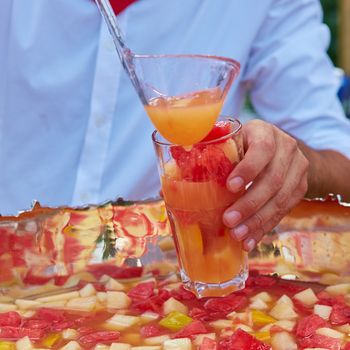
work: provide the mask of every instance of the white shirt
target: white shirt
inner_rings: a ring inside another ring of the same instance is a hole
[[[0,214],[10,214],[30,207],[32,200],[37,199],[44,205],[78,205],[103,202],[121,196],[128,199],[142,199],[157,196],[159,188],[156,160],[151,140],[153,127],[122,68],[105,25],[93,1],[89,0],[2,0],[0,15]],[[138,0],[117,17],[127,42],[135,53],[191,53],[227,56],[238,60],[242,65],[240,74],[230,91],[222,113],[238,117],[246,96],[249,92],[257,113],[263,119],[273,123],[317,149],[334,149],[350,157],[350,122],[345,118],[336,96],[338,87],[334,68],[325,52],[329,42],[329,31],[322,23],[322,13],[317,0]]]

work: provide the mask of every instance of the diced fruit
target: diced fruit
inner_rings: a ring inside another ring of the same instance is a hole
[[[220,340],[219,345],[219,349],[236,350],[270,350],[270,346],[264,343],[257,339],[253,336],[246,332],[240,329],[237,329],[232,336]]]
[[[281,320],[276,322],[275,321],[275,325],[287,331],[291,332],[294,328],[296,323],[295,321],[285,320]]]
[[[141,334],[143,338],[153,337],[162,335],[164,333],[162,328],[156,324],[150,324],[143,326],[140,330],[140,334]]]
[[[159,346],[135,346],[131,347],[131,350],[161,350],[161,347]]]
[[[140,315],[140,317],[142,322],[144,323],[151,322],[151,321],[156,320],[160,317],[157,313],[149,311],[147,311]]]
[[[326,321],[318,315],[313,315],[313,314],[306,317],[305,317],[297,322],[296,332],[296,336],[301,337],[307,337],[313,334],[314,334],[317,329],[325,326],[326,325]]]
[[[87,283],[82,289],[80,289],[79,293],[81,297],[88,297],[92,296],[96,294],[96,291],[94,287],[91,283]]]
[[[228,314],[234,311],[238,310],[246,304],[247,300],[246,296],[233,294],[226,297],[218,298],[211,298],[207,300],[204,304],[204,308],[209,311],[218,311],[223,313]]]
[[[86,311],[93,311],[96,306],[97,300],[96,296],[93,296],[89,297],[84,297],[72,299],[70,299],[67,303],[65,308],[69,310]]]
[[[4,341],[0,341],[0,350],[16,350],[16,348],[15,343],[11,342]]]
[[[266,292],[261,292],[257,294],[251,298],[252,301],[261,300],[266,303],[271,302],[273,300],[271,296],[271,295]]]
[[[79,292],[78,291],[74,291],[72,292],[64,293],[46,297],[44,297],[36,299],[37,302],[45,303],[57,301],[62,300],[67,300],[80,297],[79,296]]]
[[[145,339],[144,341],[146,345],[160,345],[164,343],[165,341],[170,339],[171,338],[167,335],[162,335],[160,336],[150,337]]]
[[[257,299],[253,301],[249,306],[251,309],[262,310],[267,310],[269,308],[267,304],[262,300],[261,299]]]
[[[59,300],[50,302],[44,303],[42,303],[42,307],[53,309],[64,309],[67,303],[67,301],[65,300]]]
[[[79,334],[76,330],[71,328],[67,328],[62,331],[62,337],[63,339],[67,339],[71,340],[73,339],[77,339]]]
[[[103,304],[107,302],[107,293],[105,292],[97,292],[96,295],[97,299],[99,303]]]
[[[342,333],[327,327],[323,327],[316,330],[316,334],[318,334],[333,338],[342,339],[344,338],[344,334]]]
[[[129,350],[131,349],[131,345],[126,343],[112,343],[110,347],[110,350]]]
[[[109,345],[103,344],[98,344],[92,349],[97,350],[109,350]]]
[[[252,313],[252,320],[254,325],[258,326],[262,326],[270,323],[274,323],[276,320],[276,319],[259,310],[252,310],[251,315]]]
[[[318,300],[318,299],[315,294],[311,288],[309,288],[305,290],[298,293],[294,295],[294,299],[295,299],[304,304],[310,306],[314,305]]]
[[[65,345],[61,348],[59,349],[62,350],[80,350],[81,348],[78,342],[74,341],[71,341]]]
[[[163,344],[163,349],[166,350],[190,350],[192,349],[191,340],[188,338],[180,338],[176,339],[166,340]]]
[[[270,331],[267,331],[263,332],[255,332],[254,335],[258,340],[265,342],[270,341],[271,337]]]
[[[340,295],[345,295],[349,293],[350,291],[350,283],[342,283],[344,284],[340,284],[329,286],[327,286],[324,291],[333,296]]]
[[[33,344],[29,338],[28,336],[22,338],[18,340],[17,339],[16,346],[16,350],[32,350],[33,348]]]
[[[277,301],[276,303],[279,304],[277,303],[282,303],[292,306],[294,305],[292,300],[286,295],[282,295]]]
[[[176,311],[185,314],[189,313],[188,312],[188,307],[179,301],[172,297],[163,303],[163,312],[165,316],[171,312]]]
[[[195,346],[200,346],[205,338],[208,338],[215,341],[216,339],[216,334],[214,333],[207,333],[203,334],[199,334],[195,336],[193,342]]]
[[[85,335],[79,338],[79,343],[87,347],[90,346],[95,345],[99,343],[105,344],[109,344],[120,338],[120,333],[115,331],[97,331]]]
[[[136,300],[145,300],[149,298],[154,295],[154,290],[155,284],[152,280],[151,282],[145,282],[137,284],[137,285],[128,292],[128,295],[131,299]]]
[[[61,337],[61,335],[57,333],[52,333],[45,337],[41,342],[46,348],[51,348],[60,341]]]
[[[208,332],[206,328],[202,322],[198,320],[193,320],[192,322],[176,333],[171,337],[176,338],[178,338],[191,337],[195,335],[200,334],[206,333]]]
[[[1,313],[0,316],[0,327],[3,326],[20,326],[22,321],[22,319],[18,312],[12,311],[8,311],[10,312]]]
[[[287,332],[280,332],[273,334],[271,338],[271,344],[274,350],[297,350],[298,348],[296,343],[292,336]]]
[[[332,309],[330,317],[330,322],[335,325],[342,325],[350,322],[350,307],[343,305],[340,304],[336,304],[332,306]]]
[[[220,319],[218,320],[217,320],[210,322],[210,326],[214,328],[215,329],[232,328],[233,326],[233,322],[230,320],[224,319]]]
[[[298,315],[296,313],[291,305],[287,303],[283,302],[279,302],[275,304],[275,305],[271,310],[269,314],[273,317],[279,320],[291,320],[296,319]]]
[[[176,331],[177,331],[183,328],[192,322],[192,318],[191,318],[186,315],[176,311],[174,311],[169,314],[159,322],[160,325],[171,330]]]
[[[341,348],[341,342],[339,339],[333,338],[318,334],[314,334],[310,336],[298,339],[298,344],[302,349],[307,348],[324,348],[328,350],[340,350]]]
[[[254,332],[252,331],[254,330],[250,327],[244,324],[242,324],[238,323],[240,324],[235,324],[234,326],[235,330],[239,329],[248,333]]]
[[[121,283],[110,277],[105,285],[106,290],[109,291],[123,291],[125,290],[125,286]]]
[[[321,317],[326,320],[328,320],[330,316],[332,309],[332,307],[331,306],[323,305],[316,304],[315,306],[314,304],[314,314],[315,314]]]
[[[0,303],[0,312],[4,312],[13,311],[17,309],[17,306],[13,304],[10,304]]]
[[[140,321],[140,317],[127,315],[123,315],[115,314],[113,317],[106,321],[105,325],[110,329],[121,330],[128,328],[139,323]]]
[[[206,142],[221,138],[227,135],[231,132],[232,132],[231,124],[229,122],[223,121],[219,121],[218,123],[217,121],[209,133],[201,142]]]
[[[129,307],[131,303],[131,299],[130,298],[127,294],[121,291],[107,291],[107,307],[113,309],[125,309]]]
[[[217,348],[217,344],[215,340],[207,337],[206,336],[203,340],[202,344],[200,346],[199,350],[216,350]]]
[[[42,305],[41,303],[33,300],[21,299],[16,299],[15,304],[16,302],[17,307],[22,310],[34,309]]]

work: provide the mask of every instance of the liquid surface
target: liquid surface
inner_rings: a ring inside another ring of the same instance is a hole
[[[223,104],[221,97],[221,90],[217,89],[206,90],[187,95],[175,97],[161,97],[151,100],[150,104],[144,107],[147,113],[156,128],[165,139],[174,144],[183,145],[191,145],[199,142],[209,133],[218,117]]]

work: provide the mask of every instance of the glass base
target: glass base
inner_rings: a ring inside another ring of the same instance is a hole
[[[208,283],[197,281],[191,281],[185,272],[181,268],[180,271],[181,278],[185,288],[195,294],[197,298],[212,297],[221,297],[226,296],[245,287],[245,283],[248,277],[248,269],[241,270],[239,274],[232,279],[231,280],[219,283]]]

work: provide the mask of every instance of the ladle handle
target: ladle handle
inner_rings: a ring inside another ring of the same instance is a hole
[[[95,0],[98,7],[106,23],[113,40],[116,49],[120,60],[124,68],[132,82],[143,104],[147,106],[147,100],[144,95],[144,93],[135,72],[133,58],[134,60],[134,53],[129,49],[124,40],[120,29],[117,22],[116,17],[112,8],[108,0]]]

